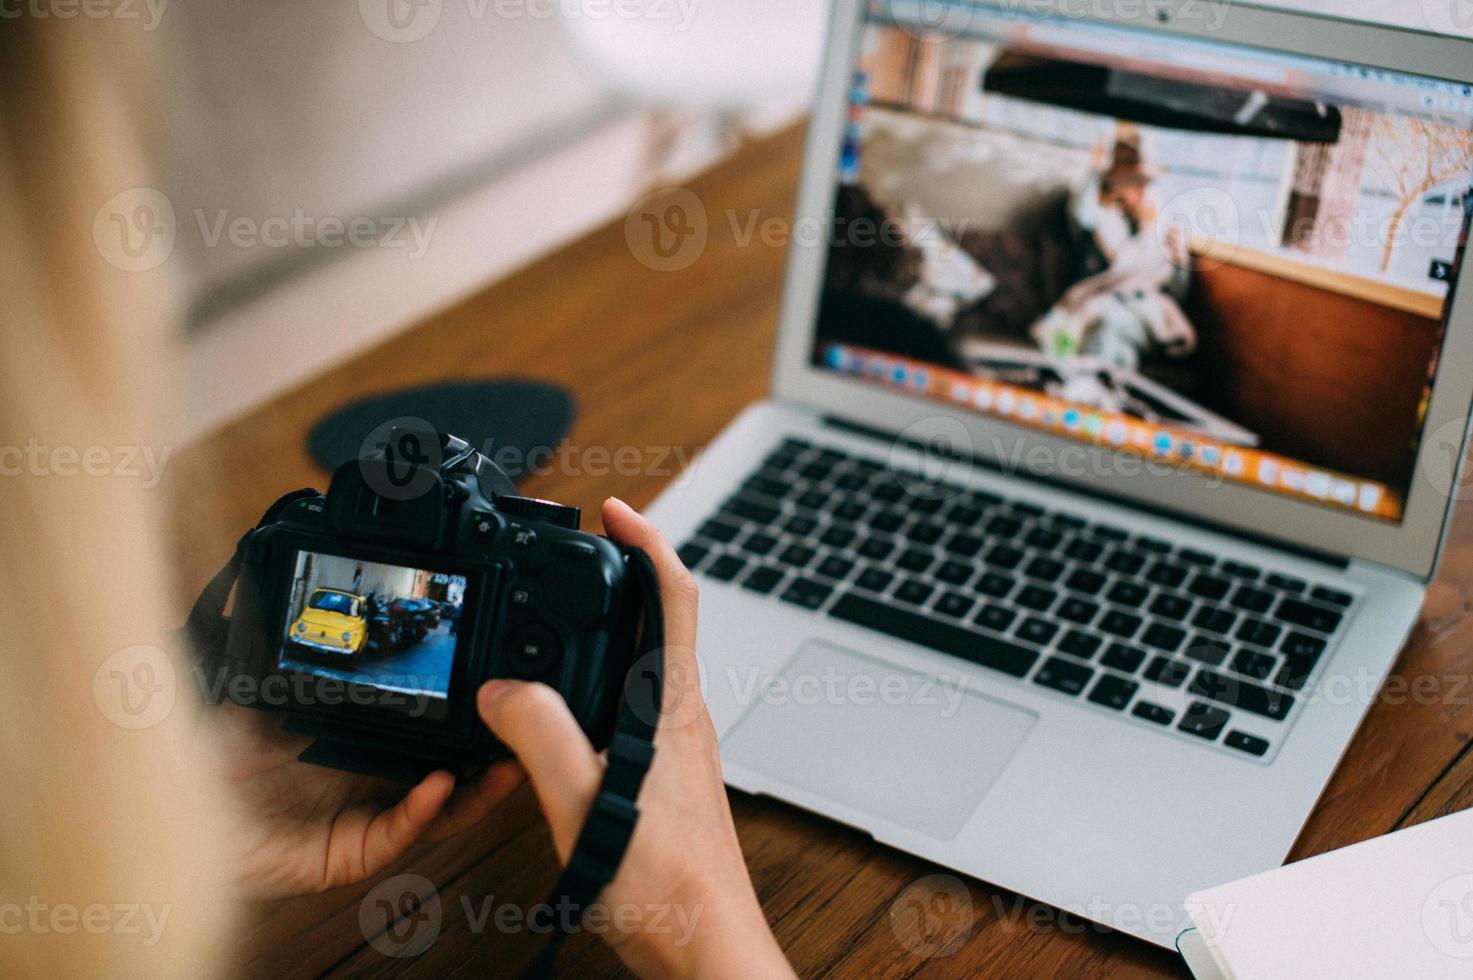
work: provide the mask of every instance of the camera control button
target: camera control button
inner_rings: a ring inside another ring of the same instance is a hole
[[[513,587],[510,596],[510,601],[513,606],[524,607],[531,605],[531,590],[524,586]]]
[[[528,626],[517,631],[512,637],[509,651],[512,665],[519,673],[530,677],[543,676],[555,668],[561,656],[561,646],[553,632],[546,627]]]
[[[554,555],[561,557],[581,559],[593,558],[597,553],[597,549],[590,543],[578,541],[561,541],[553,544],[551,550]]]
[[[520,549],[527,549],[533,546],[537,540],[537,535],[535,531],[529,528],[518,527],[514,530],[513,537],[513,542],[516,547]]]

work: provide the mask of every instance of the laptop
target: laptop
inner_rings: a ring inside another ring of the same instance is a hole
[[[1181,0],[1111,5],[836,0],[802,174],[770,399],[747,408],[651,510],[703,587],[698,657],[729,785],[826,816],[903,851],[1165,947],[1186,924],[1186,895],[1280,865],[1414,626],[1458,496],[1473,392],[1473,276],[1461,275],[1473,192],[1473,42],[1262,7]]]

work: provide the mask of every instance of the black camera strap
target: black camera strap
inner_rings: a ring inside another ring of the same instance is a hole
[[[648,555],[638,548],[627,551],[627,563],[642,598],[643,624],[638,649],[624,686],[624,699],[607,754],[607,769],[566,865],[547,904],[554,913],[553,935],[528,972],[529,977],[552,976],[552,965],[563,940],[581,925],[588,910],[617,873],[633,835],[638,817],[637,796],[653,761],[655,733],[663,700],[664,670],[664,622],[657,573]]]

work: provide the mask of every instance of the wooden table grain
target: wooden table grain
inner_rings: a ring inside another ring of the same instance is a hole
[[[698,260],[680,271],[657,271],[640,262],[617,221],[216,432],[179,455],[172,469],[180,599],[194,593],[228,554],[236,537],[280,491],[325,482],[305,452],[305,434],[319,417],[353,398],[426,382],[513,376],[545,379],[568,387],[578,400],[578,415],[565,450],[527,485],[528,492],[580,505],[593,516],[607,494],[645,506],[675,474],[671,458],[699,453],[743,406],[765,395],[784,266],[781,235],[745,233],[790,218],[803,134],[796,130],[746,146],[722,167],[688,184],[705,208],[709,240]],[[964,934],[940,956],[926,957],[901,940],[906,927],[891,912],[914,882],[945,870],[876,844],[866,836],[772,801],[732,792],[740,838],[763,906],[795,968],[804,976],[1179,977],[1185,973],[1173,954],[1051,911],[978,881],[967,881],[947,927]],[[432,884],[439,900],[439,938],[416,958],[387,956],[359,924],[362,899],[373,884],[252,908],[234,958],[241,976],[278,978],[315,975],[510,976],[522,971],[542,941],[538,935],[481,922],[487,909],[532,906],[543,899],[557,872],[554,855],[530,791],[523,789],[479,831],[415,851],[375,881],[397,874],[418,874]],[[1473,685],[1473,515],[1464,507],[1422,622],[1292,851],[1296,860],[1473,805]],[[618,976],[625,973],[604,945],[586,936],[571,941],[559,964],[570,976]],[[587,450],[611,453],[633,446],[639,466],[596,464]]]

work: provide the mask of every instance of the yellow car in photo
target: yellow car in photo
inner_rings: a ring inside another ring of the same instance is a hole
[[[343,656],[354,657],[361,653],[366,643],[368,629],[366,600],[364,596],[336,589],[319,588],[314,591],[305,609],[288,630],[288,641],[305,649]]]

